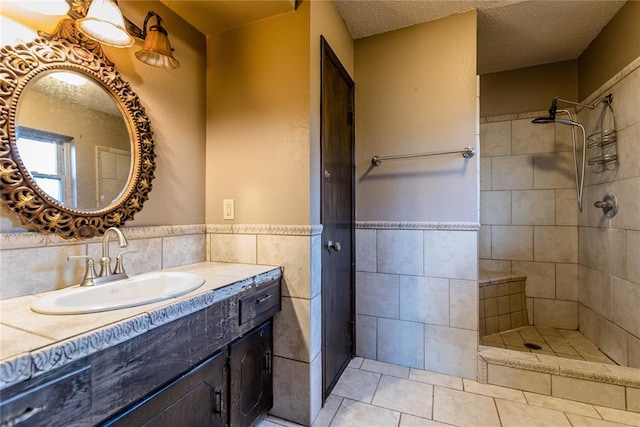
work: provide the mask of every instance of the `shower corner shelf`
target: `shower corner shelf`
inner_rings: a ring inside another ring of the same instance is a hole
[[[588,164],[595,167],[594,173],[603,173],[609,170],[614,170],[618,167],[617,140],[615,118],[613,107],[611,106],[612,96],[609,94],[604,100],[604,105],[600,117],[598,130],[587,137],[587,148],[591,148],[595,149],[596,154],[588,160]],[[605,130],[604,125],[607,115],[610,115],[610,122],[614,128]]]

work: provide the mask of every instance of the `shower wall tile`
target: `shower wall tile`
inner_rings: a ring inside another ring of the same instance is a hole
[[[398,275],[369,273],[365,272],[356,272],[356,313],[365,315],[378,316],[397,319],[399,315],[399,279]]]
[[[625,230],[613,228],[602,228],[580,227],[580,260],[583,265],[620,277],[626,277],[626,256],[627,252],[626,241],[626,234]]]
[[[424,350],[425,358],[424,369],[471,379],[477,379],[477,365],[478,335],[477,331],[462,329],[450,328],[434,325],[424,325]]]
[[[578,226],[578,214],[576,193],[574,189],[569,189],[565,190],[555,190],[555,225],[572,226]]]
[[[383,318],[378,318],[378,343],[377,352],[379,361],[401,365],[415,368],[424,369],[424,341],[423,324],[419,323]]]
[[[480,191],[480,223],[489,225],[493,224],[500,225],[507,225],[511,224],[512,192],[508,191]]]
[[[616,307],[612,312],[612,320],[617,324],[636,336],[640,338],[640,285],[616,277],[612,277],[611,285],[612,307]]]
[[[460,279],[477,280],[478,272],[477,231],[442,231],[428,230],[424,232],[424,276]]]
[[[636,161],[640,158],[640,122],[627,128],[619,130],[617,134],[618,153],[620,161],[617,178],[620,179],[625,179],[640,176],[640,161]]]
[[[556,298],[563,300],[578,301],[578,264],[566,264],[558,263],[556,266]]]
[[[640,231],[635,231],[627,230],[626,234],[627,252],[627,274],[626,276],[628,280],[637,284],[640,284],[640,262],[635,262],[640,259]]]
[[[550,326],[565,329],[577,329],[579,325],[578,306],[578,302],[536,298],[534,302],[534,324],[537,326]]]
[[[606,319],[601,319],[599,340],[597,346],[611,359],[621,366],[628,366],[628,350],[627,339],[628,333],[614,323]]]
[[[630,335],[628,338],[629,367],[640,368],[640,338]],[[640,412],[640,389],[638,389],[637,411]]]
[[[492,190],[508,190],[533,189],[534,180],[533,155],[515,155],[513,156],[504,156],[492,158]]]
[[[573,188],[575,184],[575,180],[573,166],[572,153],[560,152],[562,153],[534,154],[534,189],[554,189]]]
[[[493,259],[515,260],[526,261],[533,261],[533,227],[527,226],[492,226],[492,255]]]
[[[368,359],[377,360],[377,318],[373,316],[359,315],[356,315],[356,355]]]
[[[485,225],[481,225],[478,236],[479,242],[479,255],[480,259],[491,259],[491,226]],[[479,269],[482,270],[482,268]]]
[[[377,230],[377,271],[383,273],[388,273],[414,275],[421,275],[423,272],[423,231],[417,230]]]
[[[377,234],[376,230],[362,229],[356,229],[355,236],[356,234],[356,267],[357,271],[373,272],[377,272],[377,259],[376,240]]]
[[[633,124],[640,122],[640,98],[637,97],[640,90],[640,67],[630,74],[614,87],[612,91],[614,101],[613,105],[615,110],[616,120],[616,125],[618,129],[623,129]]]
[[[400,288],[400,319],[405,320],[432,324],[449,325],[449,280],[429,277],[401,276],[399,284]]]
[[[495,272],[510,273],[511,271],[511,261],[507,260],[483,259],[479,261],[479,269],[481,273],[491,272]]]
[[[640,230],[640,197],[637,196],[640,194],[640,177],[629,178],[631,179],[620,180],[612,183],[609,190],[617,196],[620,206],[615,218],[611,221],[614,226],[619,229],[623,229]],[[599,196],[600,201],[604,195],[603,191]],[[640,159],[635,160],[640,163]]]
[[[586,268],[581,265],[579,271],[579,301],[583,304],[603,317],[611,319],[611,280],[610,276],[597,270]]]
[[[572,151],[572,138],[571,127],[557,123],[553,125],[555,133],[555,151],[558,152],[568,151]],[[578,132],[576,135],[577,136],[581,135]],[[581,144],[581,141],[578,142]]]
[[[578,230],[574,227],[564,227],[536,226],[534,229],[534,260],[539,261],[573,263],[578,263]]]
[[[590,341],[596,345],[599,341],[600,329],[600,318],[597,313],[587,307],[581,303],[579,303],[579,329],[582,334]]]
[[[476,281],[450,280],[450,289],[449,306],[450,320],[449,324],[453,327],[474,330],[478,330],[478,321],[479,317],[478,310],[478,285]]]
[[[480,125],[480,140],[481,138],[480,152],[481,156],[492,156],[511,155],[511,122],[496,122],[494,123],[484,123]]]
[[[515,225],[555,225],[555,194],[554,190],[525,190],[521,191],[512,191],[512,223]]]
[[[555,299],[556,267],[556,263],[526,262],[512,261],[512,273],[526,276],[526,296],[530,297]]]
[[[491,177],[492,157],[480,157],[480,190],[483,191],[487,190],[491,190]]]
[[[529,119],[515,120],[511,122],[512,126],[512,154],[524,154],[550,152],[555,151],[555,143],[554,126],[546,125],[533,125],[530,118]]]

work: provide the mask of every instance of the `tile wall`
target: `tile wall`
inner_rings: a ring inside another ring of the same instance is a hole
[[[479,266],[481,271],[499,272],[526,276],[526,297],[530,324],[570,329],[578,329],[578,214],[571,148],[571,128],[565,125],[555,124],[531,124],[532,118],[547,112],[536,112],[529,114],[483,118],[480,126],[481,142],[480,201]]]
[[[274,405],[271,414],[304,425],[311,425],[322,406],[321,300],[321,240],[322,226],[252,225],[207,225],[207,252],[211,261],[283,266],[282,311],[274,317]]]
[[[356,227],[356,352],[358,356],[389,363],[476,379],[477,370],[478,316],[477,251],[477,224],[432,223],[377,223],[357,222]]]
[[[586,179],[585,196],[585,209],[579,217],[579,304],[580,330],[612,359],[621,365],[640,368],[640,114],[640,57],[618,76],[588,99],[589,103],[609,93],[613,95],[612,105],[615,112],[619,161],[619,169],[601,174],[591,172],[593,168],[589,167]],[[604,216],[601,209],[593,207],[594,202],[602,199],[606,192],[613,192],[619,199],[619,212],[612,220]],[[583,110],[578,115],[580,122],[585,124],[588,134],[596,131],[599,127],[601,106],[593,110]],[[587,151],[588,158],[596,154],[592,148]],[[611,123],[605,123],[605,127],[611,127]]]

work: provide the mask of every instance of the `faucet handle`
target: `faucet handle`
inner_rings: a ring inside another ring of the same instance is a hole
[[[95,285],[94,279],[96,278],[96,274],[94,266],[95,261],[91,256],[85,255],[80,255],[76,256],[68,256],[67,259],[68,262],[80,259],[86,259],[86,268],[84,276],[80,286],[91,286]]]
[[[113,274],[125,274],[126,276],[126,273],[123,266],[123,256],[128,253],[135,253],[139,251],[135,250],[126,250],[119,253],[116,258],[116,265]]]

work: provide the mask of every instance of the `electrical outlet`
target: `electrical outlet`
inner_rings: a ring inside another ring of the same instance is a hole
[[[235,215],[234,214],[234,199],[224,199],[223,202],[223,219],[226,220],[233,220]]]

